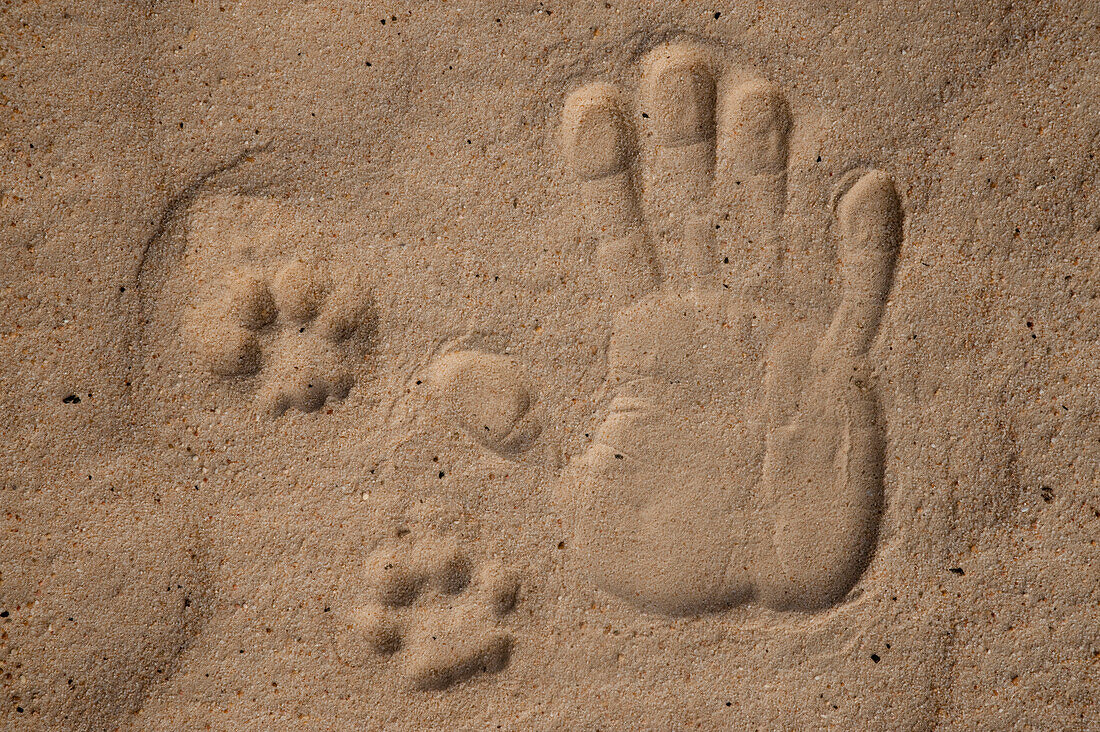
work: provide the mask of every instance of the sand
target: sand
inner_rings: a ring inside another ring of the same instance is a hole
[[[10,2],[0,10],[4,153],[0,186],[3,483],[0,487],[0,728],[23,730],[1007,730],[1100,728],[1100,63],[1100,12],[1095,3],[653,3]]]

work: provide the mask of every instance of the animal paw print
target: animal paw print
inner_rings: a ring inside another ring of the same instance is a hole
[[[526,369],[517,361],[507,356],[470,350],[464,350],[447,354],[432,364],[429,379],[438,392],[444,410],[450,419],[480,446],[512,460],[533,446],[543,429],[543,413],[538,407],[538,390]]]
[[[516,606],[520,582],[498,563],[489,563],[477,570],[469,556],[455,545],[443,543],[411,545],[405,542],[377,550],[367,562],[367,579],[370,589],[368,602],[350,609],[337,648],[342,661],[361,666],[370,663],[370,657],[398,657],[403,661],[403,674],[411,687],[422,690],[442,690],[481,673],[498,673],[509,664],[514,638],[500,623]]]
[[[255,388],[260,408],[276,417],[292,408],[307,412],[317,411],[330,399],[343,400],[356,380],[350,362],[370,349],[376,319],[369,290],[350,276],[335,283],[319,262],[292,259],[268,274],[261,266],[240,267],[227,273],[225,288],[221,295],[203,304],[192,319],[188,332],[195,356],[204,369],[218,378],[246,380]]]
[[[839,281],[836,311],[805,316],[788,304],[791,286],[783,279],[800,264],[785,261],[787,251],[799,252],[794,220],[808,212],[788,210],[787,173],[792,114],[777,86],[731,69],[721,75],[706,50],[675,42],[655,49],[647,56],[634,112],[618,89],[596,82],[569,95],[562,118],[563,147],[587,221],[596,238],[596,264],[620,309],[613,321],[605,389],[611,398],[607,414],[578,466],[578,547],[597,586],[643,609],[670,614],[694,614],[753,601],[779,609],[813,610],[843,600],[866,567],[876,542],[883,490],[883,430],[868,352],[881,320],[903,231],[902,205],[890,177],[879,171],[857,171],[845,176],[834,197]],[[717,276],[722,252],[740,247],[758,257],[741,281],[727,287]]]

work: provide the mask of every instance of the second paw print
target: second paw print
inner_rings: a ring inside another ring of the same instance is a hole
[[[399,662],[402,675],[412,688],[423,690],[441,690],[482,673],[496,673],[506,668],[511,658],[514,637],[503,625],[517,603],[520,587],[518,578],[498,563],[490,562],[477,566],[466,552],[455,544],[440,540],[414,543],[403,538],[394,545],[378,549],[367,561],[365,602],[347,607],[337,640],[339,658],[352,665],[367,666],[374,659],[392,659]]]
[[[369,289],[354,276],[334,277],[322,263],[293,258],[276,267],[244,266],[227,272],[220,294],[203,303],[199,303],[187,327],[187,337],[198,366],[219,379],[242,381],[255,391],[260,409],[276,417],[293,408],[305,412],[317,411],[329,400],[343,400],[355,383],[354,360],[369,352],[376,328],[376,315]]]

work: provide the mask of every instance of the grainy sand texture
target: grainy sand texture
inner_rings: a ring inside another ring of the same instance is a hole
[[[501,2],[9,0],[0,5],[0,453],[0,728],[15,730],[1099,730],[1100,710],[1100,6],[1094,1]]]

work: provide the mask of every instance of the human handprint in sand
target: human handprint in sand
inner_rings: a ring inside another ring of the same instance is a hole
[[[732,69],[720,74],[712,55],[694,44],[672,43],[656,48],[647,57],[634,103],[612,86],[595,82],[569,94],[562,117],[562,143],[587,223],[596,241],[595,263],[618,310],[613,322],[605,387],[610,404],[585,454],[573,490],[580,552],[597,586],[642,609],[674,615],[702,613],[753,601],[777,609],[813,610],[840,602],[854,586],[873,555],[883,503],[884,433],[869,350],[879,328],[903,235],[902,203],[890,177],[879,170],[853,170],[840,181],[832,201],[837,231],[838,304],[832,312],[807,316],[788,305],[785,258],[797,233],[788,210],[788,145],[794,121],[784,94],[771,82]],[[721,282],[719,253],[734,237],[758,258],[735,285]]]

